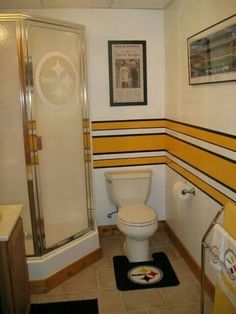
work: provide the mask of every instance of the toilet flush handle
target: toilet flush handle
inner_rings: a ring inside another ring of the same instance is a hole
[[[109,218],[112,218],[112,215],[118,212],[118,208],[116,205],[116,209],[112,212],[107,214],[108,219]]]

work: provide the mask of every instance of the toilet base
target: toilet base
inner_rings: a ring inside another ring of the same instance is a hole
[[[124,250],[125,254],[130,262],[139,262],[148,261],[152,260],[149,247],[149,239],[138,240],[133,238],[127,237],[124,243]]]

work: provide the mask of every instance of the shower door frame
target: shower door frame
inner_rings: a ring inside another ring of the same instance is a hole
[[[90,123],[89,120],[87,89],[86,49],[85,44],[85,27],[82,25],[64,22],[46,18],[37,17],[26,14],[5,14],[1,16],[1,20],[8,21],[12,21],[16,22],[16,30],[18,53],[19,74],[20,84],[20,98],[23,126],[23,130],[27,181],[32,229],[32,233],[34,249],[34,255],[39,256],[43,255],[64,245],[94,229],[94,216],[92,192],[91,171]],[[55,30],[66,30],[78,34],[81,41],[79,54],[80,58],[80,72],[78,74],[81,87],[79,88],[80,98],[82,102],[83,136],[85,172],[86,192],[88,223],[88,228],[77,233],[55,244],[50,247],[46,248],[45,237],[44,221],[42,203],[40,194],[39,177],[39,172],[36,161],[38,161],[37,150],[33,149],[29,138],[35,134],[34,119],[33,115],[31,94],[33,89],[32,78],[31,58],[29,54],[28,27],[31,23],[40,25],[45,28],[52,28]]]

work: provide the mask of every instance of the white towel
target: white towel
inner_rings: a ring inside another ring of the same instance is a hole
[[[219,272],[223,271],[222,270],[222,263],[220,262],[224,262],[225,243],[226,239],[228,236],[228,234],[223,227],[219,224],[215,224],[213,228],[213,234],[211,246],[212,247],[211,252],[211,264],[214,268],[216,270]]]
[[[236,240],[232,238],[228,233],[227,235],[224,242],[224,263],[226,267],[225,267],[223,271],[227,279],[230,283],[230,284],[234,283],[233,284],[236,289]]]
[[[236,240],[234,239],[227,233],[225,236],[223,251],[224,251],[223,261],[225,266],[222,268],[222,272],[218,274],[218,281],[219,285],[231,302],[232,304],[235,308],[236,310]]]

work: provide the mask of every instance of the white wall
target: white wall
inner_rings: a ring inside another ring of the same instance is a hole
[[[87,34],[87,49],[89,88],[89,92],[91,120],[112,120],[133,119],[164,118],[164,48],[163,25],[163,12],[155,10],[130,10],[108,9],[48,9],[46,10],[26,10],[34,14],[54,18],[70,22],[82,24],[86,26]],[[147,82],[148,106],[140,106],[110,107],[109,102],[109,87],[108,64],[108,40],[147,40]]]
[[[166,117],[220,131],[235,134],[236,130],[235,115],[236,117],[235,94],[236,82],[231,82],[190,86],[188,83],[188,77],[187,38],[208,27],[236,13],[236,0],[175,0],[165,11],[165,23],[166,65]]]
[[[173,191],[173,187],[176,182],[189,182],[186,180],[171,169],[167,167],[166,174],[167,174],[166,195],[166,215],[168,224],[178,237],[199,265],[201,264],[201,244],[202,238],[212,220],[220,208],[220,205],[210,198],[195,186],[195,195],[190,195],[188,199],[183,200],[177,197],[176,196]],[[207,253],[206,263],[207,273],[213,282],[215,282],[215,273],[209,263],[209,256]],[[212,234],[210,234],[207,240],[210,244]],[[219,221],[222,221],[222,217]]]
[[[224,0],[176,0],[165,10],[165,31],[166,85],[166,117],[172,119],[231,134],[236,134],[236,125],[235,121],[236,113],[235,98],[236,82],[229,82],[189,86],[188,78],[187,38],[204,29],[236,13],[236,0]],[[186,201],[175,200],[170,192],[175,182],[179,180],[185,180],[168,168],[167,173],[166,184],[167,198],[166,209],[167,221],[194,258],[200,265],[200,259],[201,239],[211,220],[218,210],[220,205],[211,199],[205,194],[197,189],[196,195],[190,199]],[[207,267],[209,276],[214,282],[214,277],[208,262]]]

